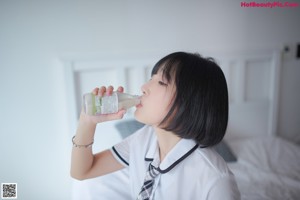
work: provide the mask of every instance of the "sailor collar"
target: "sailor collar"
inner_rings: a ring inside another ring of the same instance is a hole
[[[181,139],[171,150],[166,156],[162,162],[160,163],[159,149],[158,144],[156,137],[155,135],[153,138],[152,136],[152,141],[150,146],[147,152],[145,157],[145,161],[150,161],[152,166],[157,169],[160,173],[167,173],[196,150],[199,146],[194,140],[190,139]]]

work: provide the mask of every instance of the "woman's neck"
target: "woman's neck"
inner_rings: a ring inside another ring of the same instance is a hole
[[[167,131],[164,130],[156,127],[154,127],[155,132],[157,136],[159,148],[160,159],[161,163],[166,156],[171,150],[180,140],[181,138],[174,134],[174,133]]]

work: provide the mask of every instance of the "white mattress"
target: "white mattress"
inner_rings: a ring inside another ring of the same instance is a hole
[[[104,176],[82,181],[73,180],[72,196],[72,200],[131,200],[130,193],[130,187],[128,175],[128,169],[127,168]]]
[[[295,200],[300,198],[300,147],[296,145],[279,138],[273,137],[253,137],[255,138],[234,139],[227,141],[232,150],[239,160],[237,162],[228,164],[230,168],[235,175],[243,200]]]

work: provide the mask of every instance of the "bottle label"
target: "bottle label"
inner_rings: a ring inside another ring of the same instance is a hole
[[[102,103],[102,97],[96,96],[95,96],[94,100],[95,110],[95,114],[101,114],[101,110],[103,109],[101,109]]]

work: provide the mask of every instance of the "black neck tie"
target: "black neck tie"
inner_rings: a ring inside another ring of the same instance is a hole
[[[150,163],[149,166],[149,168],[146,174],[144,181],[144,183],[139,194],[137,198],[137,200],[149,200],[152,193],[154,183],[155,179],[155,178],[159,173]]]

